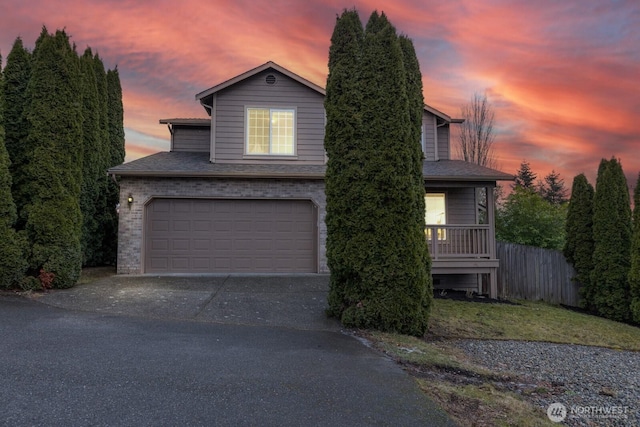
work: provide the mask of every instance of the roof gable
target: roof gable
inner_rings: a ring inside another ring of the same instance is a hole
[[[325,89],[296,74],[277,64],[272,61],[268,62],[230,79],[225,81],[206,90],[196,94],[195,98],[204,106],[208,113],[210,113],[211,98],[216,93],[233,85],[250,78],[266,70],[272,69],[311,89],[323,96],[327,95]],[[434,115],[448,123],[461,123],[463,119],[455,119],[430,106],[425,103],[424,110]]]
[[[206,109],[208,102],[208,98],[212,97],[212,95],[222,90],[256,75],[266,70],[272,69],[313,90],[324,96],[326,93],[323,88],[271,61],[230,79],[199,93],[195,95],[196,100],[200,101]]]

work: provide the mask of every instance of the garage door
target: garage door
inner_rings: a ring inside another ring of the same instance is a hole
[[[316,214],[314,206],[310,201],[270,200],[213,200],[191,199],[155,199],[146,207],[145,230],[145,272],[154,273],[242,272],[265,273],[316,272]]]

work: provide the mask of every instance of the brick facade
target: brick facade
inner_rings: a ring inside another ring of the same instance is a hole
[[[223,198],[288,199],[311,200],[318,209],[317,227],[318,257],[318,273],[329,273],[326,258],[326,238],[327,234],[325,222],[326,204],[323,180],[247,179],[193,178],[156,178],[120,177],[120,203],[118,257],[117,268],[119,274],[136,274],[143,273],[144,209],[153,198],[164,197],[195,198]],[[130,194],[134,200],[130,206],[126,200]]]

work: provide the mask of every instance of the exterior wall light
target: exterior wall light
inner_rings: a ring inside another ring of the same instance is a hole
[[[132,195],[130,193],[127,199],[127,202],[130,206],[133,203],[134,199]]]

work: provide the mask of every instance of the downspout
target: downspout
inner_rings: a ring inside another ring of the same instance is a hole
[[[170,122],[169,124],[168,122],[167,126],[171,136],[171,144],[170,151],[173,151],[174,145],[174,137],[173,130]]]
[[[215,163],[215,142],[216,129],[215,122],[214,118],[216,113],[217,99],[217,94],[213,94],[212,101],[213,99],[213,105],[208,105],[203,102],[203,100],[200,101],[201,105],[210,111],[211,120],[210,151],[210,163]]]
[[[434,150],[435,148],[434,155],[434,159],[435,161],[439,161],[439,156],[438,137],[438,128],[443,126],[447,124],[448,123],[444,122],[438,126],[437,122],[437,118],[434,114],[433,118],[434,124],[434,146],[435,144]]]

